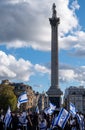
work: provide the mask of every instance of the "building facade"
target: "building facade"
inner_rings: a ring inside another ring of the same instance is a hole
[[[11,82],[8,80],[3,80],[1,84],[10,85],[14,87],[14,92],[17,98],[18,100],[18,98],[21,94],[21,93],[26,91],[27,93],[28,98],[28,102],[26,103],[24,103],[20,105],[22,109],[30,109],[36,106],[36,103],[34,101],[36,97],[35,92],[36,91],[33,91],[32,87],[28,85],[26,85],[22,83],[17,83]]]
[[[73,103],[78,111],[79,112],[81,112],[85,114],[85,88],[82,86],[77,87],[73,86],[70,87],[65,90],[64,101],[66,109],[69,110],[69,106],[70,102]]]
[[[44,93],[40,94],[39,95],[38,102],[38,106],[40,111],[44,110],[47,106],[48,108],[48,96]]]
[[[14,92],[17,98],[18,100],[18,98],[21,94],[21,93],[26,91],[27,93],[28,98],[28,102],[26,103],[21,104],[20,107],[22,111],[24,109],[29,110],[35,110],[37,106],[39,107],[40,111],[44,109],[44,108],[48,106],[48,98],[46,94],[44,93],[40,94],[39,92],[35,92],[32,88],[31,86],[23,84],[24,83],[17,83],[11,82],[8,80],[2,80],[2,83],[1,84],[9,85],[14,87]]]

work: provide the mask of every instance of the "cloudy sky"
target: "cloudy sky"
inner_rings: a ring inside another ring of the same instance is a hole
[[[41,91],[47,91],[50,86],[50,77],[51,47],[51,28],[50,26],[49,19],[52,15],[52,4],[54,3],[56,4],[57,16],[60,17],[60,22],[58,30],[59,34],[58,36],[59,40],[59,84],[62,90],[64,91],[66,87],[73,86],[77,86],[84,85],[85,83],[85,23],[84,14],[85,10],[84,6],[85,4],[85,0],[50,0],[0,0],[0,81],[7,79],[11,81],[12,82],[23,82],[23,83],[31,85],[35,91],[43,92]]]

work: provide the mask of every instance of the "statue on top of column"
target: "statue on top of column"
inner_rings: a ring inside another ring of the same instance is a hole
[[[56,6],[54,2],[52,7],[53,13],[53,15],[51,16],[56,17],[56,8],[55,10]]]

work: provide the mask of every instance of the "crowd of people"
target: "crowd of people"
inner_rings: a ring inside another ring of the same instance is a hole
[[[59,125],[53,125],[56,117],[57,117],[59,112],[57,111],[55,111],[51,114],[47,114],[43,111],[40,113],[34,112],[29,111],[29,112],[14,113],[14,112],[12,113],[11,111],[11,118],[9,126],[6,126],[5,128],[5,122],[6,120],[4,121],[5,116],[2,112],[0,115],[0,130],[62,130],[62,129],[62,128],[58,126]],[[83,114],[79,113],[77,113],[76,116],[72,116],[72,114],[66,123],[64,128],[63,128],[65,130],[85,130],[85,118]]]

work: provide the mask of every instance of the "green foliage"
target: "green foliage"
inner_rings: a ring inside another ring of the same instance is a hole
[[[0,85],[0,108],[4,109],[5,110],[9,109],[8,108],[9,105],[11,108],[11,110],[15,110],[16,108],[17,100],[16,95],[15,95],[13,90],[14,88],[14,87],[9,85],[3,84],[4,85]]]

